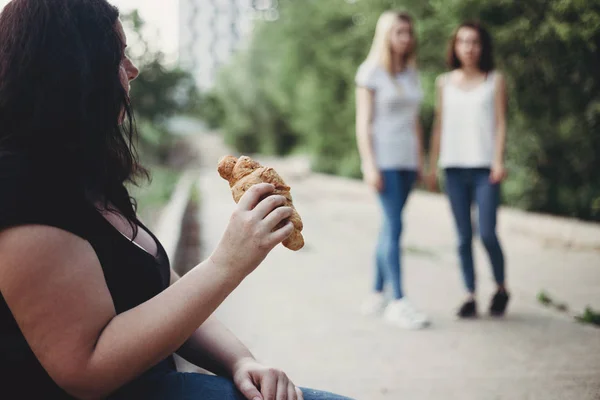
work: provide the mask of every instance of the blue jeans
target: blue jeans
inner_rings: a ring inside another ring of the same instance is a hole
[[[385,284],[391,285],[394,298],[400,300],[403,296],[401,274],[401,252],[400,239],[402,231],[402,211],[416,180],[417,175],[416,171],[408,170],[382,170],[382,175],[384,187],[379,196],[384,216],[383,225],[380,233],[376,250],[376,269],[374,289],[378,292],[382,292]]]
[[[490,169],[486,168],[449,168],[445,170],[446,182],[446,187],[458,234],[459,240],[458,250],[463,273],[464,282],[467,289],[470,293],[475,293],[475,275],[472,251],[472,240],[473,232],[471,217],[471,207],[473,202],[477,203],[478,213],[479,231],[481,240],[489,256],[495,280],[498,285],[504,285],[505,275],[504,255],[496,233],[497,209],[499,205],[500,189],[498,184],[492,184],[489,179]]]
[[[171,358],[162,362],[143,375],[110,396],[107,400],[227,400],[247,400],[238,390],[231,380],[224,377],[194,373],[182,373],[175,370]],[[351,400],[349,398],[325,392],[301,388],[305,400]]]

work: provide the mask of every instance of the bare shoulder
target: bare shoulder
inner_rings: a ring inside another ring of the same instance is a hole
[[[53,311],[59,314],[66,314],[80,306],[100,304],[104,307],[110,303],[112,308],[112,299],[109,295],[101,266],[97,256],[89,242],[74,234],[58,228],[42,225],[24,225],[0,231],[0,291],[18,322],[30,321],[37,315],[42,322],[44,314],[64,300],[65,304]],[[74,303],[73,299],[79,300]]]
[[[441,89],[447,83],[450,78],[451,74],[451,72],[446,72],[437,76],[435,80],[435,85],[437,89]]]
[[[32,272],[44,274],[51,272],[43,266],[65,260],[84,260],[90,261],[95,257],[95,253],[88,242],[74,234],[58,228],[44,225],[23,225],[0,231],[0,287],[4,281],[3,276]],[[10,271],[17,264],[19,271]]]
[[[506,81],[504,76],[500,71],[496,70],[494,72],[494,87],[497,99],[502,102],[506,100],[507,96],[507,86]]]
[[[89,242],[69,232],[49,226],[29,225],[0,230],[0,291],[35,355],[54,379],[60,381],[63,375],[80,367],[83,353],[92,346],[102,328],[115,316],[115,310],[99,260]]]
[[[504,74],[501,71],[497,70],[493,70],[494,74],[495,82],[497,86],[504,86],[505,84],[505,78]]]
[[[357,86],[356,91],[356,95],[359,106],[361,104],[369,104],[373,103],[375,96],[375,90],[367,87],[361,86]]]

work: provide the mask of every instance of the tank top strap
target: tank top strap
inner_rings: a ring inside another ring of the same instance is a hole
[[[445,87],[449,84],[450,80],[451,72],[448,72],[444,74],[442,78],[442,86]]]
[[[486,79],[486,83],[492,86],[495,86],[497,74],[492,70],[487,73]]]

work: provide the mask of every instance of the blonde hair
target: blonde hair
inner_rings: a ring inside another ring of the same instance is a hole
[[[374,38],[368,55],[365,61],[366,63],[378,65],[382,67],[391,75],[395,73],[392,69],[393,64],[392,55],[392,51],[390,41],[391,31],[394,25],[398,21],[404,21],[410,25],[411,37],[411,45],[403,56],[402,63],[404,67],[409,66],[416,66],[416,43],[413,19],[408,13],[395,11],[385,11],[380,16],[377,23]]]

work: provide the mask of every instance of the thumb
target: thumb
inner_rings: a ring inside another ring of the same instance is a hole
[[[240,392],[249,400],[264,400],[260,392],[253,383],[249,376],[240,381],[237,385]]]

